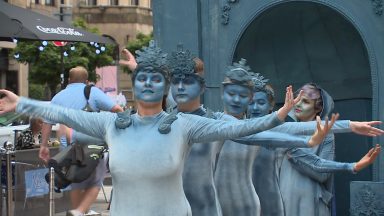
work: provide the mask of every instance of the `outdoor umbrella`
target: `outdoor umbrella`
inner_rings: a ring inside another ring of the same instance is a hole
[[[56,41],[90,42],[105,43],[114,43],[111,39],[88,32],[82,29],[72,27],[72,26],[66,23],[44,15],[22,8],[12,5],[0,0],[0,39],[6,39],[8,40],[12,38],[21,39]]]
[[[25,29],[20,28],[20,24],[17,20],[13,20],[6,16],[2,13],[0,13],[0,39],[3,40],[9,40],[17,34],[19,36],[17,37],[25,38],[29,38],[33,37],[33,33]]]

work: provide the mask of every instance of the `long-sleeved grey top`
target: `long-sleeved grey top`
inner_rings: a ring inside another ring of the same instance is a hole
[[[285,213],[287,215],[330,215],[329,204],[332,197],[330,190],[332,183],[331,179],[332,173],[331,172],[343,170],[348,171],[353,167],[353,163],[346,165],[346,164],[333,161],[334,157],[334,136],[331,132],[320,145],[314,148],[304,149],[300,149],[278,150],[276,163],[278,175],[279,188],[284,203]],[[291,126],[283,125],[275,130],[282,132],[296,130],[303,132],[310,132],[302,128],[307,124],[311,124],[312,122],[302,122],[299,124],[293,122]],[[339,121],[334,126],[333,132],[350,132],[349,121]],[[315,124],[307,129],[315,128]],[[319,172],[319,170],[328,171],[330,172]]]
[[[276,163],[276,153],[278,156],[279,152],[268,147],[266,148],[261,148],[255,160],[253,180],[262,208],[262,215],[269,216],[285,216],[281,191],[279,186],[278,177],[279,168]],[[330,174],[325,172],[353,171],[354,163],[342,163],[324,159],[315,154],[308,152],[309,149],[295,148],[291,148],[287,155],[292,166],[295,167],[295,171],[306,173],[312,178],[314,178],[320,181],[327,179]],[[312,134],[316,129],[316,121],[310,122],[287,122],[281,125],[271,129],[271,131],[277,131],[299,136]],[[340,133],[351,132],[350,125],[350,121],[346,120],[340,120],[335,122],[334,126],[332,128],[331,133]],[[293,183],[287,183],[288,188],[289,184],[296,185]],[[286,150],[280,150],[284,152]]]

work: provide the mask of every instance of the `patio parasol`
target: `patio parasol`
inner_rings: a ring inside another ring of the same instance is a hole
[[[10,40],[11,38],[35,40],[58,41],[88,42],[107,43],[115,43],[109,38],[92,33],[86,31],[82,29],[72,27],[71,25],[53,18],[23,8],[12,5],[3,1],[0,1],[0,39],[6,40]]]

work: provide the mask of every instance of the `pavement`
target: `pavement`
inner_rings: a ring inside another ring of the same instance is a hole
[[[92,206],[91,205],[91,210],[97,213],[98,214],[88,214],[86,215],[99,216],[109,216],[110,214],[108,208],[109,203],[111,195],[112,186],[110,185],[104,185],[104,193],[101,189],[96,200]],[[61,213],[56,213],[55,216],[66,216],[66,212],[59,212]]]

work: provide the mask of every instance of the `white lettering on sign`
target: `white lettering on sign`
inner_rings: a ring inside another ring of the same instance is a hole
[[[59,27],[55,28],[47,28],[40,26],[36,26],[36,28],[42,32],[49,34],[55,34],[68,35],[83,36],[83,34],[79,32],[74,29],[70,28]]]

